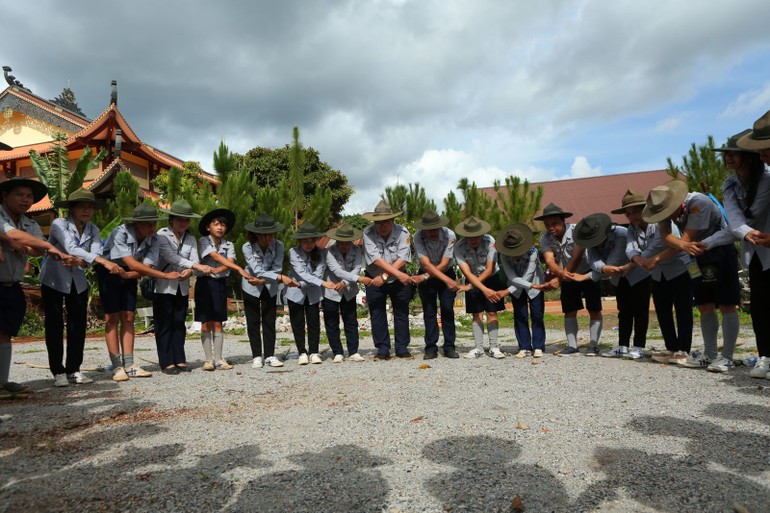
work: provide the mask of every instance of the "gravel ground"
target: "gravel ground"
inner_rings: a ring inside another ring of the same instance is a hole
[[[317,512],[528,511],[699,512],[724,511],[770,512],[770,381],[751,379],[745,366],[723,375],[641,361],[551,355],[552,345],[543,360],[489,358],[450,360],[440,356],[423,369],[419,340],[412,341],[417,360],[374,362],[371,338],[361,341],[367,362],[332,364],[326,351],[324,364],[299,367],[293,358],[281,369],[251,369],[246,336],[227,336],[225,350],[235,370],[210,372],[200,370],[202,352],[194,334],[188,344],[188,359],[196,368],[192,374],[136,379],[117,385],[106,372],[90,372],[95,384],[53,389],[49,371],[29,365],[47,365],[43,342],[15,345],[12,380],[30,384],[37,390],[31,399],[0,403],[0,511],[310,511]],[[158,370],[152,337],[139,337],[136,352],[147,370]],[[99,339],[87,341],[85,368],[108,363],[103,343]],[[512,330],[501,330],[504,350],[516,352]],[[607,347],[618,336],[610,329],[602,337]],[[754,341],[744,332],[745,350],[750,351]],[[561,332],[549,332],[548,340],[564,340]],[[458,343],[467,351],[472,340],[463,337]]]

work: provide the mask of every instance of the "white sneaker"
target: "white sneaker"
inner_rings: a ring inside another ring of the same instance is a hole
[[[274,356],[270,356],[272,357],[267,357],[264,362],[266,366],[275,367],[283,367],[284,363]]]
[[[530,350],[522,350],[524,349],[517,351],[519,352],[514,355],[515,358],[524,358],[528,357],[532,354]]]
[[[490,353],[493,358],[500,359],[505,358],[506,355],[497,347],[495,347],[490,349]]]
[[[56,374],[54,377],[55,383],[54,381],[54,386],[57,387],[65,387],[69,386],[69,382],[65,373],[60,373],[62,374]]]
[[[260,356],[253,358],[252,364],[252,368],[255,369],[262,368],[263,364],[263,358]]]
[[[299,365],[306,365],[309,363],[309,359],[307,354],[305,353],[301,353],[303,354],[299,355],[298,362]]]
[[[628,359],[632,359],[634,360],[643,358],[644,354],[644,349],[640,347],[634,346],[629,349],[627,353],[623,355],[623,358]]]
[[[707,370],[711,372],[717,372],[724,373],[734,368],[734,364],[732,360],[722,357],[720,357],[715,361],[708,366]]]
[[[339,355],[335,355],[333,359],[333,363],[342,363],[344,360],[344,356],[341,354],[337,354]]]
[[[706,368],[710,366],[713,362],[710,358],[700,351],[697,350],[692,352],[685,362],[681,364],[682,367],[689,368]]]
[[[533,358],[539,358],[543,357],[543,350],[539,349],[535,349],[533,353]]]
[[[615,358],[623,357],[629,352],[628,347],[624,346],[619,346],[610,350],[604,351],[600,353],[602,357]]]
[[[315,353],[314,353],[310,355],[310,363],[315,364],[321,364],[323,360],[321,358],[319,354]]]
[[[77,384],[86,384],[93,383],[93,379],[89,378],[81,373],[80,372],[76,372],[68,375],[67,374],[67,378],[70,383]]]
[[[668,350],[663,350],[659,351],[653,351],[651,358],[652,361],[665,364],[672,363],[672,357],[676,354],[684,353],[684,358],[679,358],[677,363],[684,363],[687,359],[688,355],[682,351],[675,353]]]
[[[749,373],[750,377],[757,378],[764,379],[770,371],[770,357],[759,357],[755,365]]]
[[[464,355],[464,358],[471,359],[477,358],[483,355],[483,350],[478,348],[474,348]]]
[[[365,358],[358,353],[354,353],[354,354],[349,356],[348,359],[348,360],[356,362],[361,362],[365,361]]]

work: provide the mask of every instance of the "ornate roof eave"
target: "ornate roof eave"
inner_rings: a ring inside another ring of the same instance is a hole
[[[93,120],[55,104],[28,91],[23,90],[15,86],[9,86],[0,93],[0,99],[10,94],[24,100],[49,113],[59,117],[79,126],[84,127],[91,123]]]

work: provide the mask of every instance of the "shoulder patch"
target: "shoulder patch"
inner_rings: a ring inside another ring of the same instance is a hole
[[[406,238],[406,243],[409,244],[411,243],[411,238],[409,237]]]
[[[699,206],[693,206],[690,210],[691,213],[694,214],[698,214],[701,210]]]

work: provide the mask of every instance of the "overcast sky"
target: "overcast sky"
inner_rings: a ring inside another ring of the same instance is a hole
[[[67,2],[0,0],[4,24],[0,65],[11,65],[15,76],[37,95],[51,100],[69,85],[87,116],[95,117],[109,104],[110,80],[118,80],[120,109],[143,141],[185,160],[195,160],[212,172],[212,154],[221,140],[241,154],[256,146],[278,147],[290,142],[292,126],[299,125],[303,144],[318,149],[322,159],[345,174],[356,191],[345,212],[371,211],[388,184],[419,182],[438,205],[463,176],[483,187],[512,174],[536,181],[663,169],[669,155],[679,162],[692,142],[704,143],[710,133],[721,144],[727,136],[747,128],[770,107],[770,4],[767,0],[709,1],[509,1],[499,0],[221,1],[159,1],[103,2],[76,0]]]

